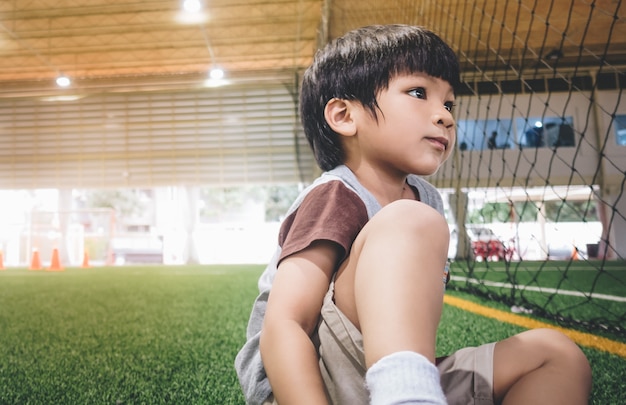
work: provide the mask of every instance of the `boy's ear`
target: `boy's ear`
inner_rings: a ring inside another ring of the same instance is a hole
[[[337,133],[343,136],[352,136],[356,134],[356,127],[354,106],[351,102],[341,99],[333,98],[325,105],[324,114],[325,118],[329,126]]]

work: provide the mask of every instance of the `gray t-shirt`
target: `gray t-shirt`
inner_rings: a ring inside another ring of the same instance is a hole
[[[254,303],[247,329],[247,341],[237,355],[235,361],[235,367],[247,404],[254,405],[260,405],[268,398],[272,391],[264,369],[259,350],[259,340],[269,294],[279,261],[282,256],[282,246],[279,244],[274,255],[258,281],[259,294]],[[300,194],[287,212],[287,218],[298,209],[307,195],[315,188],[331,181],[341,181],[360,198],[365,208],[368,218],[372,218],[382,207],[370,192],[360,184],[353,173],[343,165],[324,173]],[[443,215],[443,204],[441,196],[435,187],[419,176],[411,175],[406,180],[417,191],[420,200],[434,208]]]

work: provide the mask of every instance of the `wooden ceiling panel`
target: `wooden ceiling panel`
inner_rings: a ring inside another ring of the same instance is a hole
[[[211,65],[220,65],[234,79],[253,80],[260,75],[272,77],[272,72],[300,71],[308,66],[318,45],[357,27],[370,24],[401,23],[424,25],[439,33],[457,51],[467,71],[514,69],[518,71],[541,64],[550,66],[544,55],[553,50],[561,51],[560,67],[568,64],[597,65],[600,60],[620,70],[626,63],[626,7],[620,7],[620,0],[473,1],[451,0],[286,0],[204,0],[205,12],[195,23],[182,23],[181,0],[7,0],[0,3],[0,98],[56,91],[52,80],[61,72],[72,78],[75,83],[90,83],[99,88],[113,83],[119,88],[128,85],[136,89],[140,81],[178,83],[183,76],[198,79],[204,77]]]

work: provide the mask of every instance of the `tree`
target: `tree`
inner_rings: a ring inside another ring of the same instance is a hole
[[[132,189],[121,189],[117,190],[95,190],[87,192],[86,197],[86,206],[89,208],[107,208],[115,210],[116,213],[122,217],[130,217],[140,215],[146,208],[145,197],[143,191]]]

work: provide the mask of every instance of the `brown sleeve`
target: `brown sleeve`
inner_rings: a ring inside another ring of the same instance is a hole
[[[279,233],[279,243],[282,249],[279,261],[310,246],[313,242],[322,240],[331,241],[339,245],[343,250],[343,255],[340,259],[340,262],[344,260],[351,248],[353,241],[368,220],[366,207],[356,193],[349,189],[340,181],[331,181],[315,188],[305,197],[300,207],[285,219]]]

